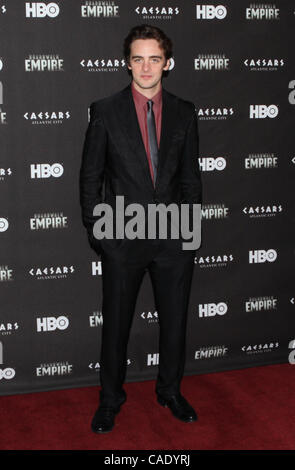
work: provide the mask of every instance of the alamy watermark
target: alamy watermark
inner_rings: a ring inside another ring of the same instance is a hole
[[[131,203],[125,206],[124,201],[124,196],[116,196],[115,211],[112,205],[105,203],[100,203],[95,206],[93,212],[93,216],[100,216],[93,226],[93,234],[95,238],[99,240],[106,239],[121,239],[126,238],[131,240],[138,239],[156,239],[158,226],[159,239],[168,239],[168,213],[169,215],[171,239],[182,239],[191,241],[182,242],[182,250],[195,250],[199,248],[201,243],[201,204],[193,204],[183,203],[179,204],[173,203],[167,205],[163,203],[153,204],[147,204],[146,207],[139,203]],[[129,218],[125,224],[125,217]],[[114,231],[114,220],[115,222],[115,234]]]

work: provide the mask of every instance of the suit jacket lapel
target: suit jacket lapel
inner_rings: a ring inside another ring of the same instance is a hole
[[[145,176],[148,180],[151,187],[154,190],[153,182],[151,176],[146,152],[141,133],[131,89],[131,83],[126,88],[122,90],[121,97],[117,109],[129,145],[138,158],[141,166],[143,168]],[[171,143],[173,132],[177,124],[177,107],[176,100],[162,87],[162,118],[159,154],[158,173],[156,181],[156,188],[160,183],[161,173],[164,163],[168,156],[169,150]]]

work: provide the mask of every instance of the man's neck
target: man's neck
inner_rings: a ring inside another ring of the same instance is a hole
[[[134,89],[146,97],[146,98],[151,99],[161,90],[162,86],[161,81],[156,85],[156,87],[151,88],[147,88],[147,89],[139,87],[135,81],[133,80],[132,79],[132,84],[134,87]]]

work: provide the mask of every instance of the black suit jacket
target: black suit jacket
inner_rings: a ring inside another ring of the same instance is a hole
[[[93,236],[92,230],[94,223],[98,217],[93,216],[93,209],[96,204],[103,202],[114,205],[116,195],[124,196],[125,204],[136,202],[145,206],[152,203],[163,203],[167,205],[171,203],[202,203],[202,188],[201,177],[198,162],[198,146],[199,142],[197,119],[194,103],[183,100],[162,88],[162,120],[158,168],[156,183],[154,187],[150,172],[146,153],[138,121],[130,84],[125,88],[112,96],[93,102],[90,106],[90,121],[86,132],[80,172],[80,200],[82,212],[82,221],[87,230],[91,246],[97,251],[99,243]]]

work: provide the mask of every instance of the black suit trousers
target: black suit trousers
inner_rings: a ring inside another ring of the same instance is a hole
[[[160,329],[159,342],[159,364],[155,390],[157,394],[167,397],[180,392],[180,384],[184,372],[186,335],[187,312],[194,265],[195,251],[182,250],[181,240],[164,239],[120,240],[100,240],[100,246],[102,266],[103,300],[102,308],[103,322],[100,364],[100,378],[101,384],[100,403],[105,405],[116,406],[124,402],[126,398],[126,393],[123,387],[126,375],[127,363],[127,347],[138,294],[145,273],[149,272],[154,294]]]

